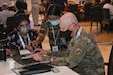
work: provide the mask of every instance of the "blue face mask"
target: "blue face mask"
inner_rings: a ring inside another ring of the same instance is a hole
[[[49,20],[48,21],[54,26],[58,25],[60,21],[58,20],[53,21]]]

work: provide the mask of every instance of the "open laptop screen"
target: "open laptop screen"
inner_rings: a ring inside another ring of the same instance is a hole
[[[33,60],[30,54],[26,54],[26,53],[25,50],[24,50],[20,52],[20,51],[17,46],[11,43],[10,43],[9,47],[11,50],[12,56],[15,61],[23,65],[27,65],[38,61]],[[25,52],[25,55],[22,54],[24,54]]]

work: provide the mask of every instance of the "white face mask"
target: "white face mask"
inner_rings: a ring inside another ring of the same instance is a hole
[[[27,34],[29,30],[29,28],[25,28],[21,27],[19,31],[21,32],[19,33],[26,34]]]
[[[48,20],[53,26],[54,26],[58,25],[60,21],[59,19],[54,21]]]

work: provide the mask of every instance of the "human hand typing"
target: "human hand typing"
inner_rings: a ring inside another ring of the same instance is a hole
[[[37,48],[39,43],[38,42],[37,40],[33,40],[32,42],[31,40],[31,45],[35,50]]]
[[[41,61],[42,55],[46,54],[46,51],[40,48],[36,48],[33,52],[33,59],[37,61]]]
[[[6,49],[6,55],[7,55],[11,54],[11,50],[7,48]]]
[[[30,45],[26,45],[25,48],[26,49],[30,51],[31,52],[33,52],[33,47]]]

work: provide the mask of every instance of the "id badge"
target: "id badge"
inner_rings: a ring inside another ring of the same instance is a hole
[[[66,45],[66,39],[64,38],[60,38],[60,44],[62,45]]]
[[[58,46],[52,46],[52,50],[53,52],[58,51]]]

